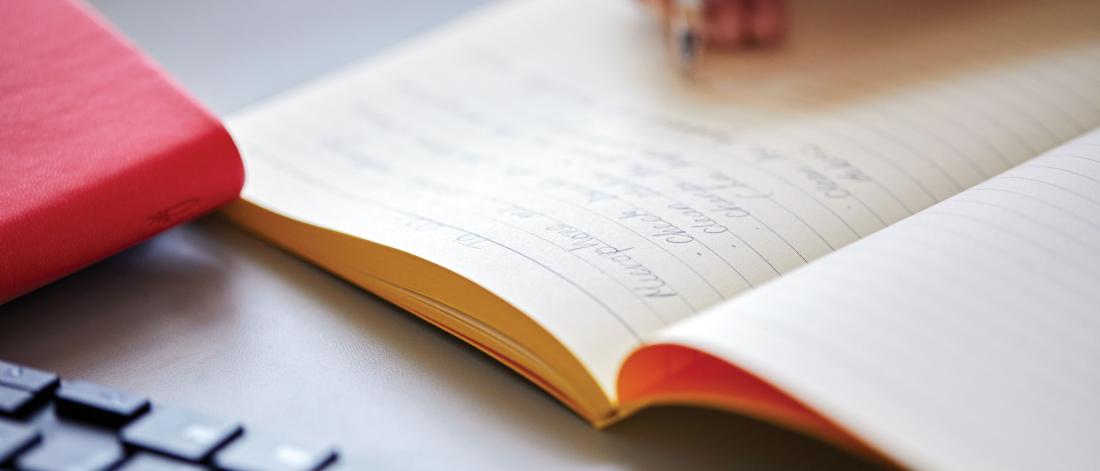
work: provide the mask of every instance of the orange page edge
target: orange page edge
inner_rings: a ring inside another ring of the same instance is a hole
[[[856,435],[752,372],[702,351],[683,345],[671,343],[657,343],[641,347],[630,354],[621,367],[617,382],[618,412],[615,420],[598,426],[608,426],[646,407],[658,405],[683,405],[708,407],[756,418],[773,423],[820,440],[878,463],[897,468],[904,468],[885,454]]]

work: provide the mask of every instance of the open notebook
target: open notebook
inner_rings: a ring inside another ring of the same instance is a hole
[[[1100,4],[1092,0],[1037,1],[796,2],[791,39],[781,50],[709,57],[697,82],[687,83],[669,66],[658,34],[633,1],[519,0],[498,4],[382,56],[344,69],[249,109],[228,121],[248,169],[243,199],[225,211],[234,222],[461,337],[524,375],[588,420],[602,427],[652,403],[684,403],[721,407],[764,418],[910,466],[964,469],[1036,468],[1051,461],[1063,469],[1100,468],[1100,83]]]

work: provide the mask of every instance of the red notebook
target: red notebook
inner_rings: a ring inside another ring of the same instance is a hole
[[[236,198],[243,183],[243,169],[235,145],[220,122],[176,84],[150,60],[85,5],[68,0],[6,1],[0,20],[0,268],[0,304],[119,251],[175,225],[194,218]]]

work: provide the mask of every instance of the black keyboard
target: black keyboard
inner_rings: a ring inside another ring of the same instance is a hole
[[[56,374],[6,362],[0,361],[0,469],[44,471],[183,471],[212,469],[242,471],[309,471],[334,469],[338,454],[334,447],[324,443],[248,429],[236,421],[199,412],[150,402],[148,398],[83,381],[60,380]]]

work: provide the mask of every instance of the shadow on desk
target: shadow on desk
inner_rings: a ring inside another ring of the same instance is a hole
[[[0,308],[0,357],[151,395],[154,399],[239,418],[258,427],[317,437],[337,443],[347,453],[372,457],[376,462],[412,469],[670,469],[876,469],[856,458],[807,437],[737,415],[702,409],[674,407],[651,408],[605,431],[595,430],[533,385],[475,349],[407,313],[251,237],[214,217],[172,231]]]

